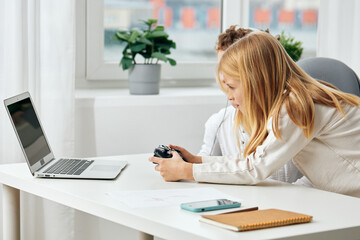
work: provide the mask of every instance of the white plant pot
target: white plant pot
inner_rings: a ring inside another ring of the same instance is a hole
[[[159,88],[161,68],[161,64],[134,64],[129,70],[129,76],[130,94],[137,95],[150,95],[159,94]]]

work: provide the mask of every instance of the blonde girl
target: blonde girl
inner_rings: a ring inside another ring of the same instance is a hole
[[[360,197],[360,98],[340,91],[330,84],[312,78],[299,68],[276,39],[266,32],[252,32],[235,43],[225,51],[219,63],[218,70],[218,79],[220,85],[233,105],[237,108],[235,127],[242,126],[251,137],[243,152],[235,156],[209,157],[203,157],[195,156],[179,146],[171,146],[180,149],[182,154],[188,162],[183,162],[176,152],[172,159],[150,158],[150,160],[159,164],[155,168],[163,177],[167,181],[176,181],[182,179],[189,179],[205,182],[236,184],[255,184],[264,180],[285,164],[291,158],[299,170],[310,180],[314,187],[325,190]]]

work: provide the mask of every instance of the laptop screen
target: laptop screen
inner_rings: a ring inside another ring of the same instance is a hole
[[[30,98],[26,98],[7,106],[21,143],[29,162],[30,166],[34,165],[37,162],[42,159],[46,156],[51,152],[41,127]]]

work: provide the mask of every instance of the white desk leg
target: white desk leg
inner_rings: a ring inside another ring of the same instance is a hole
[[[152,240],[155,238],[153,236],[143,232],[139,232],[139,240]]]
[[[9,186],[5,185],[4,184],[2,189],[3,201],[3,239],[6,240],[20,240],[20,192],[19,190]]]

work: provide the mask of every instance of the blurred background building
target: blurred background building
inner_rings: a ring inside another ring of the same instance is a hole
[[[204,61],[216,61],[216,55],[214,51],[214,47],[217,36],[220,32],[221,18],[221,0],[104,0],[104,61],[119,61],[119,57],[123,47],[118,42],[113,40],[114,33],[120,29],[127,29],[135,27],[142,28],[141,20],[152,18],[158,19],[158,24],[163,25],[169,34],[171,39],[177,43],[177,49],[173,51],[172,56],[176,60],[181,62]],[[247,26],[241,26],[262,29],[270,29],[271,34],[279,34],[283,31],[294,36],[296,40],[303,42],[304,52],[304,57],[315,56],[316,52],[316,41],[319,0],[304,0],[300,1],[292,0],[249,0],[248,9],[244,9],[249,17]]]

